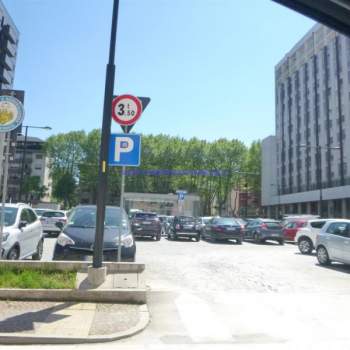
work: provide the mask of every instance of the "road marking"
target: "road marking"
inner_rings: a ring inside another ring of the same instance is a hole
[[[210,339],[210,341],[233,341],[232,334],[229,329],[223,321],[219,319],[204,300],[190,293],[184,293],[176,298],[175,302],[182,321],[192,339],[196,342],[202,342]]]

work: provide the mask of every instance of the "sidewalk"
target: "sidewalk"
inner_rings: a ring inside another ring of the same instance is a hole
[[[44,302],[0,301],[0,343],[24,344],[37,343],[68,343],[112,341],[136,334],[145,328],[149,320],[147,305],[117,304],[87,303],[69,302]]]

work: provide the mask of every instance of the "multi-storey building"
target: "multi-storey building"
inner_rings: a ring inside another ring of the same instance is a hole
[[[9,169],[8,198],[12,200],[17,200],[19,191],[22,166],[24,171],[23,182],[26,183],[31,178],[37,178],[39,187],[44,186],[46,189],[44,197],[39,198],[35,192],[30,193],[23,188],[23,200],[33,202],[41,200],[47,202],[49,202],[51,198],[52,186],[49,170],[49,159],[46,157],[44,149],[44,141],[35,137],[27,137],[25,157],[24,159],[24,136],[17,136],[17,142],[16,153]]]
[[[14,23],[3,4],[1,0],[0,1],[0,89],[11,89],[13,85],[14,76],[16,63],[17,51],[19,37],[19,33]]]
[[[267,209],[267,214],[276,216],[282,213],[320,213],[324,216],[350,216],[350,46],[350,39],[322,25],[316,24],[275,67],[276,129],[276,136],[263,140],[262,169],[262,205]]]

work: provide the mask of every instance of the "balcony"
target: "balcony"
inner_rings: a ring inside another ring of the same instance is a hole
[[[13,30],[11,26],[7,25],[6,28],[5,32],[7,37],[12,44],[16,44],[17,40],[17,36],[15,31]]]
[[[6,69],[12,71],[14,68],[14,60],[12,58],[5,54],[6,55],[1,55],[1,65]]]
[[[10,57],[14,57],[16,56],[16,52],[17,50],[15,45],[10,43],[10,41],[6,41],[5,50],[6,54],[10,56]]]
[[[7,71],[6,69],[2,69],[2,72],[0,74],[0,81],[5,84],[11,85],[13,80],[13,74],[12,76],[11,72]]]

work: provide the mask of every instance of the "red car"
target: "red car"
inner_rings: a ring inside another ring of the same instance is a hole
[[[294,241],[294,239],[298,230],[306,225],[307,221],[306,219],[295,219],[297,220],[290,221],[283,227],[283,231],[284,239],[287,241]]]

